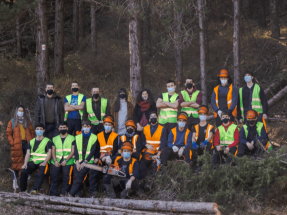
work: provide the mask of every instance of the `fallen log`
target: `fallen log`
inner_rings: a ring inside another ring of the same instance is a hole
[[[270,85],[267,89],[264,90],[264,92],[266,95],[272,91],[272,89],[276,88],[276,87],[280,86],[281,83],[285,81],[284,77],[283,79],[282,77],[281,79],[276,81]]]
[[[287,86],[286,86],[281,90],[272,98],[268,101],[268,106],[269,108],[274,105],[281,99],[286,95],[287,91]]]

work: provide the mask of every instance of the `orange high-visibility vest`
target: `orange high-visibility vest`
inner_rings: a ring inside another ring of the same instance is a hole
[[[227,95],[227,105],[229,109],[232,103],[232,86],[234,85],[230,84],[229,89],[229,91]],[[215,101],[218,108],[219,106],[218,101],[219,89],[219,85],[215,87],[214,90],[216,96]],[[232,114],[235,118],[237,115],[237,106],[236,106],[233,111]],[[214,110],[214,115],[215,119],[217,116],[217,114]]]
[[[132,141],[133,147],[136,148],[136,143],[138,139],[139,135],[137,135],[137,134],[133,136]],[[126,142],[126,135],[122,135],[121,138],[121,140],[123,143]]]
[[[150,125],[145,126],[143,130],[144,136],[145,134],[146,142],[147,144],[152,145],[156,152],[157,153],[159,149],[161,141],[161,137],[163,128],[164,127],[158,124],[158,128],[157,129],[154,133],[153,136],[151,136]]]
[[[113,145],[114,141],[117,137],[118,135],[114,132],[112,131],[109,137],[107,143],[104,136],[104,131],[103,131],[101,132],[97,135],[98,137],[98,139],[100,147],[100,153],[108,153],[112,151],[113,149]]]
[[[210,136],[208,136],[211,130],[214,126],[213,126],[209,124],[207,124],[206,134],[205,135],[205,139],[206,139]],[[198,124],[193,127],[195,127],[196,135],[195,140],[196,142],[199,136],[199,124]],[[215,148],[214,147],[213,142],[213,133],[211,139],[209,142],[213,144],[212,145],[211,149]]]
[[[173,144],[175,144],[177,133],[176,131],[176,127],[172,129],[171,130],[172,134],[173,132]],[[185,138],[185,145],[187,145],[187,139],[190,132],[190,130],[188,129],[186,129]]]
[[[132,159],[132,162],[129,166],[129,175],[131,176],[133,172],[133,168],[135,161],[138,161],[134,158],[130,158]],[[115,159],[114,165],[119,166],[118,161],[118,160],[122,158],[123,157],[119,156]]]

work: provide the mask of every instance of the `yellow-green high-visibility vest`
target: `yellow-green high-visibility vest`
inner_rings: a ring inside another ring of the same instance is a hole
[[[53,142],[55,146],[56,152],[56,159],[59,163],[62,158],[65,159],[69,156],[72,150],[72,144],[75,139],[75,137],[71,135],[68,134],[65,139],[63,144],[62,141],[61,136],[59,135],[53,138]],[[74,155],[71,159],[70,158],[66,164],[67,165],[73,165],[74,163]],[[53,159],[52,159],[51,163],[55,164]]]
[[[81,105],[82,100],[84,96],[84,95],[79,93],[78,96],[78,105]],[[66,98],[69,104],[71,104],[71,102],[72,94],[67,96],[66,97]],[[65,121],[67,121],[68,116],[68,112],[65,112],[64,122]],[[82,120],[83,113],[83,110],[79,110],[79,114],[80,114]]]
[[[92,98],[90,98],[86,100],[86,104],[88,116],[88,118],[91,122],[92,124],[97,125],[101,122],[106,114],[107,103],[107,99],[103,98],[101,98],[101,117],[100,121],[99,118],[98,120],[93,110],[92,103]]]
[[[40,164],[40,163],[44,162],[47,156],[47,153],[45,151],[46,146],[50,139],[46,137],[44,137],[40,143],[38,147],[34,153],[34,146],[36,138],[33,138],[30,142],[31,149],[31,153],[30,157],[29,162],[32,161],[36,164]],[[48,163],[50,163],[49,161]]]
[[[194,92],[193,93],[191,99],[188,93],[184,90],[182,91],[181,92],[181,93],[185,102],[189,102],[193,101],[196,102],[197,97],[200,91],[198,90],[197,90]],[[180,110],[187,113],[188,114],[188,118],[192,113],[192,115],[194,118],[199,118],[198,111],[197,109],[190,107],[184,107]]]
[[[256,131],[257,129],[258,136],[261,136],[261,132],[263,127],[264,126],[262,122],[257,122],[256,127]],[[243,125],[243,127],[245,132],[245,136],[247,139],[248,135],[247,125]]]
[[[177,123],[177,113],[178,109],[176,109],[168,107],[169,108],[161,108],[159,118],[159,122],[160,124],[173,123]],[[163,101],[169,102],[169,96],[167,91],[166,93],[162,93]],[[171,96],[170,101],[171,103],[175,103],[176,99],[177,99],[178,95],[179,94],[175,93]]]
[[[225,129],[222,125],[218,127],[219,131],[220,139],[220,145],[222,145],[226,146],[231,145],[234,141],[234,133],[237,128],[237,125],[233,124],[231,124],[228,128],[226,132]]]
[[[258,112],[259,113],[263,113],[262,102],[261,104],[260,93],[260,89],[259,85],[255,83],[254,86],[252,96],[252,100],[251,105],[252,103],[252,109]],[[240,108],[243,121],[244,119],[244,114],[243,97],[243,88],[240,88],[239,90],[240,104]],[[246,111],[248,111],[247,109]]]
[[[83,159],[82,155],[83,145],[83,136],[84,135],[81,134],[77,135],[75,139],[76,139],[76,144],[78,152],[79,157],[79,161],[80,163]],[[92,146],[96,143],[97,139],[97,135],[96,135],[92,133],[91,134],[91,135],[89,139],[86,151],[85,158],[86,159],[89,155],[91,151]],[[94,159],[94,155],[89,162],[87,163],[93,163]],[[76,163],[76,160],[73,162]]]

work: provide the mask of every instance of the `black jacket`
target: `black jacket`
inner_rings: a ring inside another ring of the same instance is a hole
[[[131,175],[129,173],[129,168],[132,163],[132,159],[134,158],[131,158],[126,169],[125,170],[126,178],[128,178],[128,179],[132,177],[130,176],[134,176],[136,178],[134,179],[139,179],[139,161],[135,161],[135,162],[133,166],[133,171]],[[124,162],[122,157],[118,160],[118,164],[120,168],[123,166],[123,162]],[[113,165],[115,161],[117,157],[118,156],[114,157],[113,162],[112,161]]]
[[[45,125],[45,109],[44,102],[46,95],[39,95],[38,98],[35,108],[35,125],[40,123],[44,125]],[[64,116],[64,112],[63,105],[61,97],[57,96],[55,98],[55,123],[57,127],[62,120],[63,122]]]

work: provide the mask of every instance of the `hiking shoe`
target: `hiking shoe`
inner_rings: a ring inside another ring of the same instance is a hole
[[[37,191],[35,190],[31,190],[30,193],[32,195],[36,195],[37,193]]]

